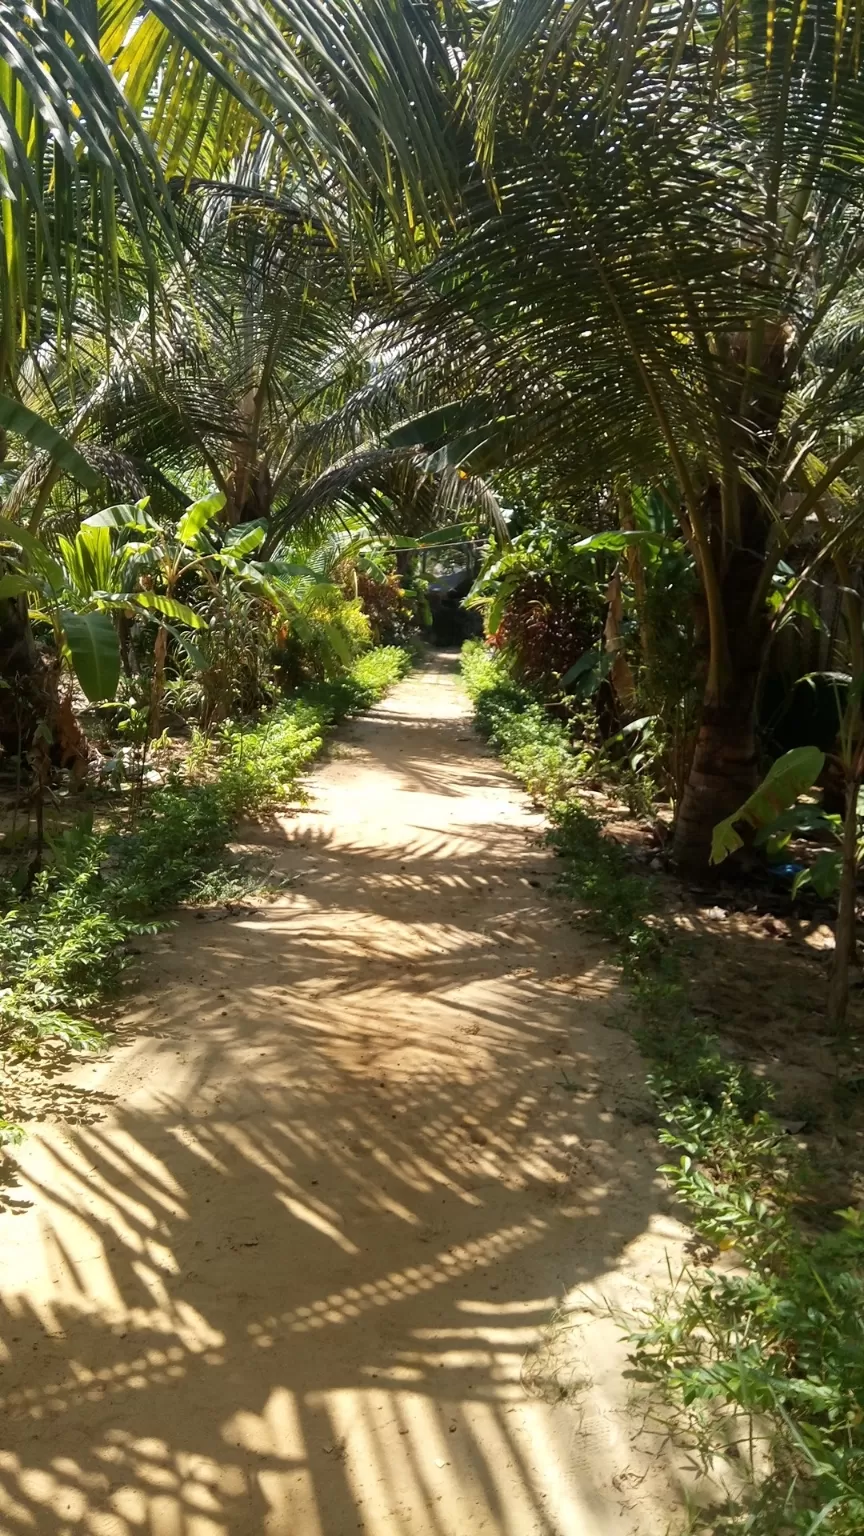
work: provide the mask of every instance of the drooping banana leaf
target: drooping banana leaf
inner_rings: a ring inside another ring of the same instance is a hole
[[[231,530],[226,539],[223,551],[238,559],[251,553],[261,545],[266,535],[266,524],[262,519],[242,524]]]
[[[512,572],[504,577],[490,607],[486,621],[487,629],[490,635],[495,635],[501,623],[508,601],[524,578],[522,572]]]
[[[673,549],[682,549],[683,545],[681,541],[652,529],[631,529],[629,530],[609,530],[590,535],[578,541],[573,547],[574,553],[585,553],[597,551],[611,551],[618,552],[633,546],[663,546]]]
[[[193,629],[207,629],[206,621],[186,604],[172,597],[146,592],[137,592],[132,595],[133,605],[152,611],[186,625]]]
[[[148,496],[135,503],[123,503],[104,508],[83,520],[82,527],[103,527],[111,529],[120,529],[133,528],[142,530],[159,529],[160,525],[154,517],[146,510],[149,502]]]
[[[267,577],[262,567],[254,562],[248,562],[241,559],[232,560],[230,552],[216,552],[212,558],[215,563],[220,565],[240,582],[244,583],[268,601],[280,605],[280,584]]]
[[[94,594],[98,601],[113,607],[136,608],[161,615],[195,629],[206,629],[206,621],[186,604],[170,596],[149,592],[136,591],[127,593],[101,592]]]
[[[97,611],[81,614],[63,610],[61,614],[61,622],[68,646],[73,668],[83,691],[90,702],[94,703],[115,698],[120,677],[121,660],[117,635],[110,616],[107,612]]]
[[[760,785],[736,812],[715,826],[712,839],[711,862],[718,863],[743,846],[743,840],[736,830],[737,824],[744,823],[758,830],[769,825],[800,796],[813,786],[825,762],[825,754],[815,746],[795,748],[786,753],[774,763]]]
[[[224,494],[220,492],[193,503],[184,514],[177,526],[176,535],[180,543],[187,547],[191,547],[204,527],[224,508],[226,499]]]

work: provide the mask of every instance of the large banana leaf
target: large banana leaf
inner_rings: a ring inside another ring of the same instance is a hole
[[[192,547],[203,528],[224,508],[226,500],[225,495],[220,492],[193,503],[184,514],[177,526],[176,535],[180,543],[187,547]]]
[[[206,621],[186,604],[172,597],[155,593],[138,591],[130,594],[113,594],[114,600],[125,603],[130,606],[160,614],[195,629],[207,629]]]
[[[110,532],[107,527],[82,525],[73,541],[60,536],[58,544],[67,572],[66,592],[74,592],[80,604],[85,607],[96,592],[110,589],[115,583],[115,558],[112,546]]]
[[[92,590],[100,590],[111,586],[113,582],[116,560],[110,529],[103,526],[88,526],[82,525],[76,536],[75,545],[81,567]]]
[[[489,635],[495,635],[503,619],[506,608],[510,598],[522,582],[524,578],[524,573],[517,571],[512,571],[503,578],[490,606],[486,619],[486,625]]]
[[[124,503],[106,507],[84,519],[81,527],[104,527],[110,529],[137,529],[142,531],[160,529],[160,524],[147,510],[150,497],[146,497],[135,503]]]
[[[108,612],[97,611],[81,614],[62,609],[61,621],[74,670],[83,691],[91,703],[114,699],[119,681],[121,666],[119,646],[116,632]]]
[[[263,543],[267,531],[265,522],[261,519],[252,522],[239,525],[231,530],[226,539],[223,552],[238,560],[251,553]]]
[[[660,532],[650,529],[634,529],[632,530],[610,530],[588,536],[576,542],[573,547],[574,553],[582,553],[598,551],[608,551],[619,552],[631,547],[650,546],[664,546],[674,549],[682,549],[682,542]]]
[[[773,823],[777,817],[813,786],[825,763],[825,754],[813,745],[794,749],[786,753],[775,762],[759,786],[735,813],[715,826],[712,839],[711,862],[718,863],[743,846],[743,840],[735,827],[741,822],[758,830]]]

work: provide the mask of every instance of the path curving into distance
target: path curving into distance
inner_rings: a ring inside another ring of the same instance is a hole
[[[549,893],[555,860],[539,843],[542,821],[472,729],[454,658],[442,653],[398,686],[375,710],[342,731],[310,780],[309,806],[245,831],[244,847],[272,861],[287,883],[276,899],[181,920],[147,945],[139,993],[125,1012],[123,1042],[103,1062],[77,1067],[72,1081],[96,1089],[102,1115],[33,1126],[21,1153],[21,1207],[0,1216],[3,1363],[0,1372],[0,1531],[7,1536],[480,1536],[662,1536],[686,1522],[676,1457],[644,1433],[617,1327],[599,1304],[634,1305],[680,1261],[685,1233],[665,1211],[637,1053],[615,1019],[623,999],[605,949],[572,925],[566,904]]]

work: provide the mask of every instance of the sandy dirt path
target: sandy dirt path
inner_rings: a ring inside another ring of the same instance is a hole
[[[683,1232],[666,1213],[641,1099],[642,1068],[625,1033],[614,1027],[617,981],[604,951],[572,926],[565,905],[547,893],[555,863],[538,844],[539,817],[474,734],[452,657],[440,656],[341,736],[310,782],[310,806],[247,835],[293,881],[275,901],[210,922],[188,915],[149,945],[123,1045],[73,1079],[103,1095],[103,1118],[34,1126],[20,1156],[25,1207],[2,1216],[3,1338],[0,1531],[102,1536],[556,1536],[660,1536],[684,1523],[678,1473],[639,1432],[617,1329],[593,1305],[601,1292],[627,1304],[679,1257]]]

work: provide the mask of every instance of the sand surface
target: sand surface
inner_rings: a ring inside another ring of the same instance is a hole
[[[194,916],[145,944],[139,992],[125,1010],[123,1044],[69,1079],[92,1090],[90,1111],[34,1126],[20,1152],[20,1208],[1,1215],[2,1317],[0,1531],[103,1536],[477,1536],[663,1536],[686,1525],[676,1457],[643,1433],[618,1329],[598,1305],[601,1294],[630,1306],[680,1258],[685,1234],[669,1214],[655,1170],[660,1154],[645,1120],[642,1063],[616,1020],[624,999],[606,951],[571,924],[566,904],[549,893],[555,859],[539,845],[542,821],[474,733],[453,657],[440,655],[339,737],[311,779],[309,807],[245,832],[243,841],[292,881],[275,900]]]

